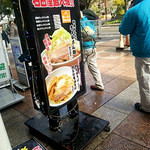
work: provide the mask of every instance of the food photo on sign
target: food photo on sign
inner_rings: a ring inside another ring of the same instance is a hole
[[[79,71],[79,67],[78,65],[81,60],[81,55],[80,42],[76,40],[73,41],[73,40],[70,33],[62,27],[58,29],[54,31],[54,32],[50,37],[47,32],[43,40],[43,44],[45,45],[45,50],[41,53],[42,61],[43,64],[48,73],[48,75],[45,80],[46,82],[47,91],[49,100],[50,106],[55,107],[59,106],[70,100],[76,93],[76,92],[80,90],[80,82],[79,77],[80,79]]]
[[[54,69],[55,69],[62,66],[68,65],[70,66],[75,64],[77,59],[81,59],[81,54],[80,43],[78,40],[74,40],[74,42],[72,38],[71,39],[71,34],[62,27],[59,29],[54,31],[54,33],[50,36],[47,34],[45,34],[45,38],[43,41],[45,46],[45,50],[41,53],[42,61],[46,69],[49,71],[49,68]],[[51,64],[52,66],[51,68],[50,66]],[[75,50],[72,49],[74,48]],[[51,37],[51,39],[49,38]],[[49,64],[49,67],[48,65]]]

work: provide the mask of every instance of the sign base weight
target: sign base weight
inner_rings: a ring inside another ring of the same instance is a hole
[[[79,115],[72,119],[71,117],[68,117],[68,120],[66,124],[62,125],[62,126],[59,131],[53,132],[55,131],[50,130],[49,123],[49,119],[42,114],[40,114],[26,121],[25,123],[29,128],[30,132],[34,135],[37,136],[43,140],[43,139],[47,141],[57,148],[69,149],[69,150],[73,149],[75,150],[79,150],[85,148],[88,144],[91,141],[102,131],[109,125],[109,122],[107,121],[88,114],[83,112],[79,111]]]

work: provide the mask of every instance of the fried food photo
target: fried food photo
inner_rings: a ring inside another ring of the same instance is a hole
[[[49,100],[53,101],[53,102],[58,104],[59,103],[63,101],[65,101],[69,99],[72,95],[72,89],[74,86],[74,81],[72,77],[66,74],[61,74],[63,75],[53,77],[53,79],[52,79],[48,90],[48,94]]]

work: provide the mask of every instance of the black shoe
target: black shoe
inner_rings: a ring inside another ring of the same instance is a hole
[[[135,109],[143,113],[150,114],[150,112],[147,112],[143,110],[141,103],[135,103]]]

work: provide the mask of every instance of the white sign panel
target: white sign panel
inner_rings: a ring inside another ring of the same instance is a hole
[[[6,58],[3,45],[2,46],[2,42],[3,44],[2,39],[0,35],[0,84],[5,83],[3,82],[9,81],[10,77],[9,79],[9,71],[8,66],[6,60]]]
[[[18,58],[21,56],[22,52],[21,44],[20,41],[19,37],[12,37],[10,40],[12,50],[13,56],[15,63],[16,68],[19,80],[19,82],[23,84],[24,85],[28,86],[29,88],[29,83],[27,75],[27,73],[26,69],[25,64],[24,62],[20,62]]]

